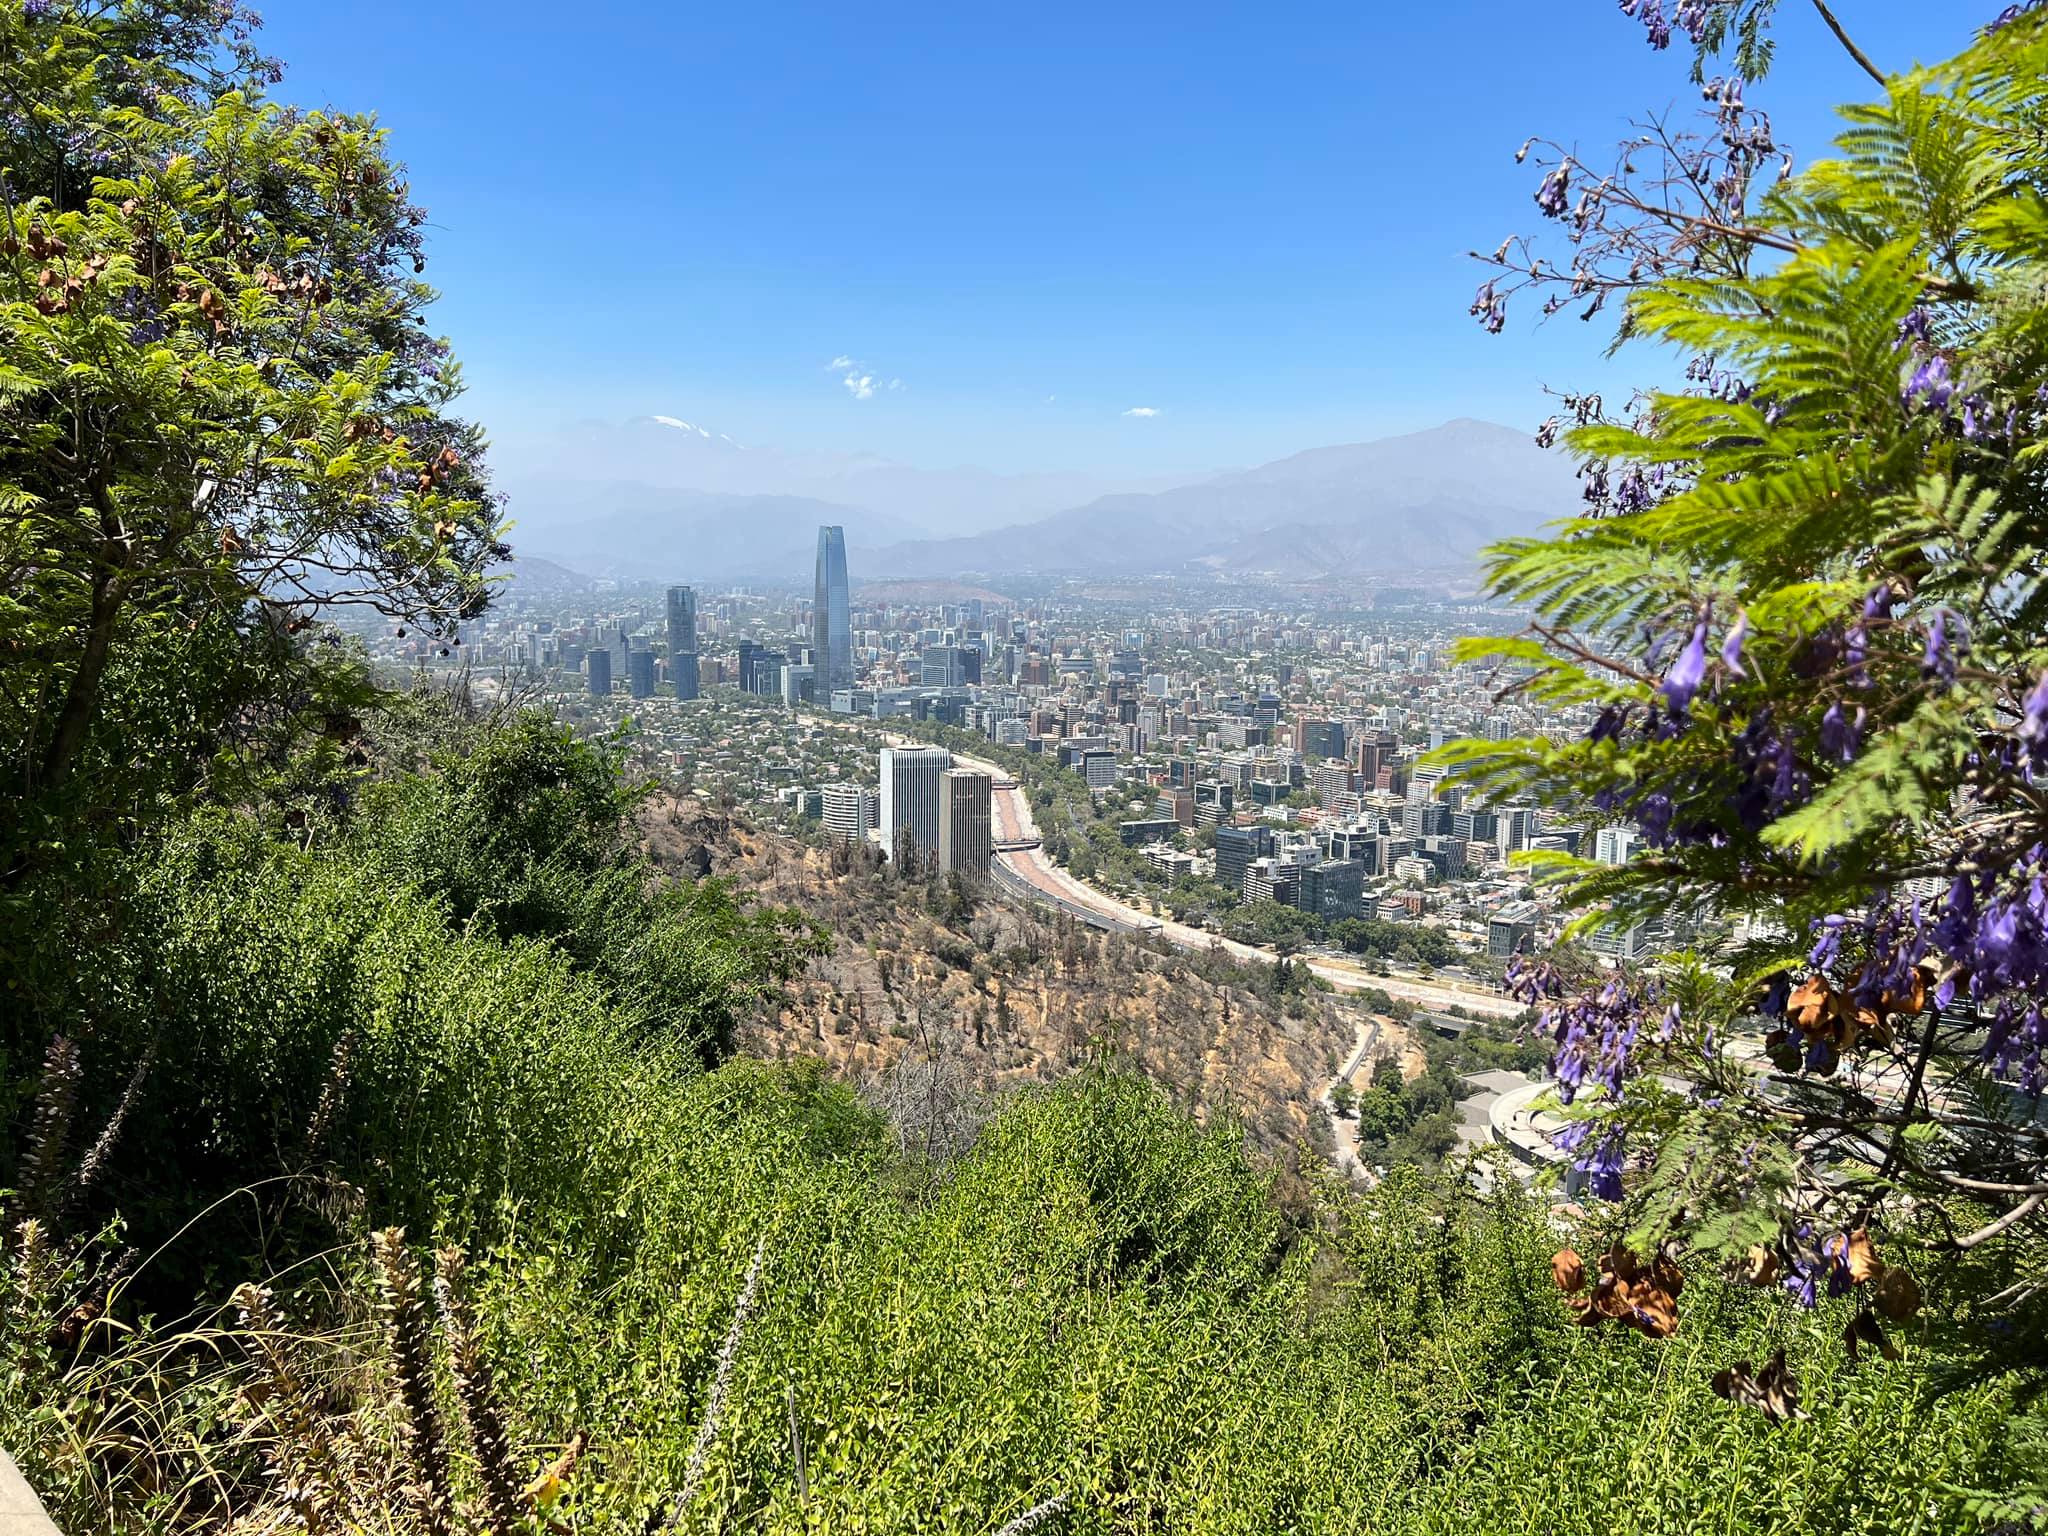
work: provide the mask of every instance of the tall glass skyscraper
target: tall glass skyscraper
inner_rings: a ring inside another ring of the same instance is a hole
[[[814,696],[821,705],[829,705],[831,691],[853,687],[854,677],[851,648],[850,601],[843,531],[841,526],[821,526],[818,533],[814,601],[813,636]]]
[[[670,676],[677,700],[692,700],[699,696],[699,663],[695,593],[690,586],[678,586],[667,589],[667,631]]]

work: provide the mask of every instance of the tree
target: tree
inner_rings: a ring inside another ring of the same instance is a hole
[[[1639,1242],[1689,1240],[1790,1278],[1800,1300],[1881,1276],[1872,1241],[1960,1256],[1996,1243],[2022,1271],[1997,1281],[2002,1305],[2043,1294],[2048,1135],[2034,1118],[2048,1037],[2048,665],[2048,504],[2043,474],[2048,376],[2048,171],[2036,96],[2048,59],[2048,15],[2015,6],[1951,62],[1883,79],[1879,99],[1852,107],[1834,157],[1773,185],[1756,173],[1778,153],[1737,79],[1709,85],[1712,137],[1704,147],[1665,140],[1604,177],[1567,154],[1546,162],[1537,203],[1576,239],[1571,272],[1524,263],[1530,279],[1622,301],[1622,339],[1664,342],[1689,359],[1685,388],[1646,392],[1618,417],[1593,396],[1568,397],[1564,434],[1583,466],[1587,513],[1553,537],[1510,541],[1491,552],[1492,590],[1537,612],[1527,634],[1465,647],[1518,672],[1508,686],[1577,713],[1586,727],[1575,739],[1461,744],[1447,756],[1487,790],[1595,810],[1639,829],[1648,852],[1622,869],[1548,858],[1577,901],[1622,923],[1676,904],[1749,919],[1759,937],[1723,958],[1682,956],[1660,975],[1609,977],[1587,992],[1547,963],[1517,969],[1556,1038],[1559,1091],[1573,1105],[1564,1140],[1596,1193],[1623,1202]],[[1646,1071],[1651,1064],[1702,1085],[1681,1100]],[[1497,330],[1507,291],[1496,287],[1476,310]],[[1758,1037],[1755,1067],[1725,1049],[1741,1032]],[[1644,184],[1672,165],[1690,169],[1691,203],[1677,180]]]
[[[1409,1117],[1405,1102],[1398,1089],[1382,1085],[1377,1074],[1373,1086],[1364,1093],[1357,1096],[1356,1111],[1359,1141],[1384,1146],[1408,1128]]]
[[[191,0],[111,6],[56,0],[0,12],[0,90],[37,108],[0,117],[0,157],[8,191],[0,215],[0,764],[19,805],[0,835],[0,870],[11,885],[80,832],[81,807],[125,807],[196,772],[237,720],[282,672],[306,686],[303,636],[320,610],[359,603],[458,642],[454,626],[484,606],[486,567],[506,554],[480,470],[478,431],[451,414],[460,374],[426,324],[422,218],[370,118],[295,110],[267,101],[241,12]],[[222,690],[219,726],[183,730],[164,692]]]

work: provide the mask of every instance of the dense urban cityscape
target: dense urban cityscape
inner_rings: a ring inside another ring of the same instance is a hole
[[[1633,829],[1557,818],[1467,792],[1429,754],[1453,739],[1584,731],[1591,711],[1556,711],[1515,692],[1511,675],[1455,659],[1459,639],[1511,627],[1511,616],[1483,605],[1442,602],[1344,613],[1268,606],[1177,608],[1167,587],[1147,611],[1059,590],[1023,603],[927,583],[928,593],[850,589],[839,529],[819,529],[816,589],[810,595],[586,582],[584,590],[508,602],[467,633],[458,659],[472,687],[543,697],[583,730],[612,731],[630,718],[635,761],[681,787],[784,809],[836,838],[867,838],[893,858],[906,849],[949,868],[987,868],[991,838],[953,827],[988,823],[989,774],[949,778],[944,748],[907,740],[944,732],[1019,772],[1085,785],[1093,816],[1046,839],[1062,866],[1112,894],[1287,950],[1328,943],[1346,922],[1406,922],[1448,937],[1461,958],[1495,962],[1550,946],[1569,919],[1512,857],[1536,849],[1623,864],[1638,845]],[[1661,923],[1592,929],[1587,942],[1598,955],[1629,961],[1695,937],[1683,912]],[[433,644],[378,634],[372,648],[386,665],[450,672],[458,661]]]

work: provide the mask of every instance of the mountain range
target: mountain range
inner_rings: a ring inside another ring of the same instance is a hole
[[[845,526],[851,565],[859,579],[978,577],[995,584],[1008,575],[1211,574],[1312,582],[1469,566],[1483,545],[1573,512],[1577,499],[1573,470],[1564,456],[1537,448],[1525,431],[1468,419],[1397,437],[1309,450],[1263,466],[1062,500],[1090,485],[1086,476],[997,476],[978,469],[932,472],[856,456],[830,458],[748,449],[686,422],[650,419],[589,433],[578,448],[553,455],[546,469],[500,476],[511,492],[515,547],[594,574],[639,578],[799,582],[808,576],[820,522]]]

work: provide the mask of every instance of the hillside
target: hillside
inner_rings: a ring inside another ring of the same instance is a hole
[[[641,813],[639,823],[657,867],[687,871],[705,867],[766,901],[798,908],[834,935],[834,945],[739,1029],[738,1045],[749,1054],[778,1061],[813,1055],[881,1101],[910,1079],[945,1082],[962,1096],[962,1125],[977,1111],[965,1101],[1067,1076],[1091,1061],[1108,1059],[1141,1073],[1201,1123],[1223,1114],[1243,1124],[1254,1147],[1292,1163],[1304,1147],[1327,1152],[1329,1130],[1315,1099],[1369,1018],[1357,1003],[1313,990],[1275,991],[1271,969],[1163,952],[1010,906],[986,895],[954,907],[864,861],[838,860],[774,831],[714,817],[693,803],[662,799]],[[1385,1019],[1376,1055],[1400,1050],[1407,1031]]]

